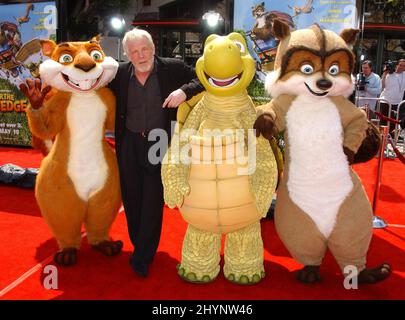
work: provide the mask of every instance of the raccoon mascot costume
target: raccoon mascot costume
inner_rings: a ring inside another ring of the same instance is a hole
[[[269,138],[276,132],[283,132],[286,144],[285,153],[285,171],[277,193],[277,202],[275,212],[275,223],[277,232],[292,256],[305,266],[297,274],[297,279],[308,284],[320,281],[320,265],[327,249],[331,250],[343,273],[349,275],[349,270],[357,270],[351,276],[357,276],[358,283],[375,283],[388,277],[391,271],[390,265],[384,264],[371,269],[366,268],[366,257],[372,235],[372,210],[362,185],[358,177],[350,167],[366,135],[368,124],[365,114],[354,106],[347,98],[353,90],[351,75],[354,65],[354,56],[348,45],[356,39],[357,30],[345,29],[340,36],[330,30],[322,30],[317,24],[310,28],[291,32],[288,26],[281,21],[275,19],[274,32],[280,43],[275,62],[275,70],[266,78],[266,88],[273,99],[269,104],[259,107],[260,111],[255,124],[256,133]]]

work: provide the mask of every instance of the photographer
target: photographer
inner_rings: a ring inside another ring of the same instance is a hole
[[[383,90],[380,97],[385,99],[390,102],[392,107],[392,111],[397,111],[398,104],[402,101],[404,97],[405,83],[405,59],[400,59],[396,65],[394,71],[393,63],[389,60],[385,65],[385,67],[382,79]],[[381,102],[381,113],[386,116],[393,118],[396,118],[396,114],[393,112],[389,116],[389,105]],[[405,108],[402,108],[401,113],[399,116],[399,119],[403,119],[405,115]],[[390,128],[390,132],[395,129],[395,125],[391,123]],[[381,121],[381,124],[386,125],[387,121]]]
[[[381,92],[381,81],[380,77],[376,73],[372,72],[373,66],[370,60],[363,61],[361,66],[362,72],[357,75],[356,80],[356,105],[360,107],[368,106],[371,110],[375,111],[376,105],[376,100],[372,100],[358,99],[360,97],[368,97],[377,98]]]

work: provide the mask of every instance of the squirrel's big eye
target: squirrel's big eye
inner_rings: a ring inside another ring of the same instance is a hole
[[[92,51],[91,51],[90,55],[95,61],[99,61],[103,59],[103,55],[102,54],[99,50],[94,50]]]
[[[73,57],[69,54],[64,54],[60,56],[59,61],[61,63],[69,63],[73,61]]]
[[[314,71],[313,67],[309,64],[305,64],[301,66],[300,71],[305,74],[312,74]]]

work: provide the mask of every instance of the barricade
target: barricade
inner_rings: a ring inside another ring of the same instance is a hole
[[[378,127],[379,127],[382,139],[378,155],[378,167],[375,187],[372,207],[373,209],[373,228],[383,228],[387,227],[387,223],[381,218],[376,215],[379,199],[384,158],[389,155],[387,147],[389,142],[397,158],[405,165],[405,156],[398,150],[397,145],[400,132],[400,121],[399,117],[401,109],[405,107],[405,100],[399,103],[396,110],[392,110],[392,105],[386,100],[381,98],[361,97],[357,97],[358,100],[377,100],[376,111],[374,111],[369,108],[365,107],[369,121],[373,122]],[[381,110],[380,106],[380,102],[388,104],[389,108],[389,117],[385,116],[379,111]],[[390,136],[389,130],[391,123],[395,124],[394,137]],[[380,120],[386,120],[388,125],[380,126]],[[394,118],[391,117],[391,113],[395,114]],[[403,147],[403,153],[405,150]]]

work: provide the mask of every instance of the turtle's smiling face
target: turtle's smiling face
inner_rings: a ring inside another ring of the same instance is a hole
[[[214,95],[223,96],[232,96],[246,89],[252,80],[255,73],[255,65],[254,61],[248,52],[246,43],[242,35],[236,33],[232,33],[227,36],[210,35],[207,39],[205,43],[204,55],[197,60],[196,68],[196,72],[199,79],[207,91]]]

